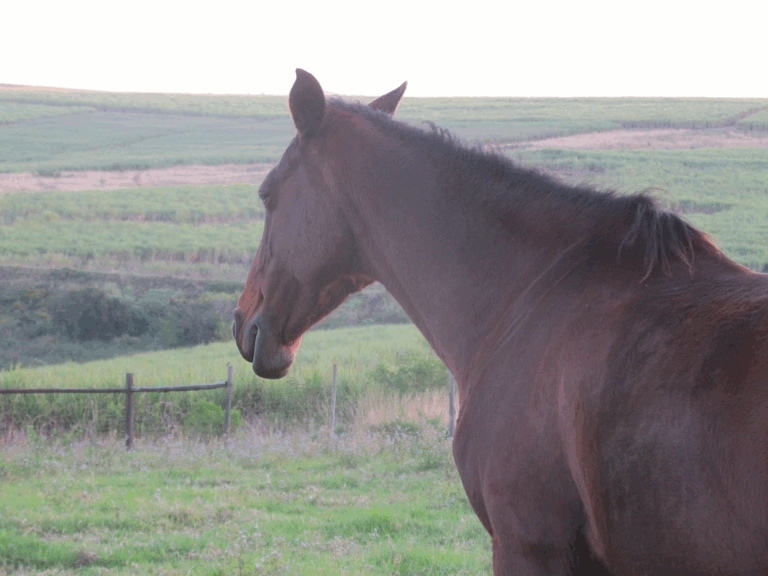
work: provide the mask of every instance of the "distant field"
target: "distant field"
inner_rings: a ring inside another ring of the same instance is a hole
[[[145,168],[194,163],[209,164],[267,162],[276,161],[294,134],[284,96],[209,96],[0,89],[0,172],[37,171],[45,174],[65,170]],[[712,127],[747,122],[752,112],[768,108],[768,99],[638,99],[444,98],[404,99],[397,117],[420,126],[427,121],[449,128],[465,139],[487,143],[509,143],[577,133],[639,127]],[[762,121],[743,124],[745,129],[768,129]]]
[[[181,94],[125,93],[16,87],[12,88],[0,87],[0,101],[14,103],[54,106],[85,106],[104,111],[125,112],[154,112],[158,113],[232,117],[246,116],[263,119],[280,118],[286,113],[286,98],[282,96],[197,95]]]
[[[742,119],[738,120],[736,124],[739,128],[747,130],[768,130],[768,110],[765,109],[754,114],[748,116]]]
[[[238,266],[237,279],[243,279],[243,269],[249,266],[259,244],[263,223],[263,208],[257,197],[257,186],[244,184],[225,186],[192,186],[104,191],[20,193],[0,195],[0,263],[54,266],[72,266],[103,270],[127,268],[135,270],[158,270],[170,262],[179,269],[190,268],[190,274],[210,276],[214,270],[225,269],[224,276],[231,277],[230,266]]]
[[[0,125],[0,172],[30,171],[48,174],[63,170],[97,169],[101,170],[158,167],[183,164],[251,163],[273,161],[278,158],[294,134],[289,118],[272,120],[132,112],[95,111],[87,113],[60,115],[37,120]]]
[[[39,104],[28,104],[13,102],[0,102],[0,125],[8,123],[23,121],[36,120],[58,116],[74,114],[84,114],[95,112],[96,108],[81,106],[62,106]]]
[[[17,193],[0,196],[0,264],[19,264],[41,266],[70,266],[94,270],[125,270],[134,273],[159,273],[242,281],[260,242],[264,211],[256,195],[257,185],[244,184],[224,186],[184,186],[103,191]],[[629,192],[648,189],[713,237],[732,258],[758,271],[768,264],[768,200],[768,148],[665,150],[507,150],[516,162],[541,168],[568,181]]]
[[[429,121],[450,129],[465,139],[498,144],[589,132],[633,128],[708,128],[733,124],[744,115],[768,106],[768,100],[744,99],[672,99],[650,98],[472,98],[418,99],[405,98],[397,114],[398,118],[414,123]]]

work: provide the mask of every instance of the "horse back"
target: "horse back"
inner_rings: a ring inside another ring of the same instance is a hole
[[[583,473],[597,547],[618,573],[664,574],[665,567],[676,566],[675,574],[765,574],[768,569],[768,281],[761,275],[743,273],[657,281],[627,300],[619,332],[608,351],[603,380],[598,392],[586,397],[588,423],[583,432],[591,469]]]

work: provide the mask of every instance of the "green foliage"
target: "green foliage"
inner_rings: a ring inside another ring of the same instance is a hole
[[[0,370],[19,364],[27,365],[69,361],[86,361],[134,352],[200,344],[230,338],[231,311],[235,304],[240,287],[239,283],[218,282],[210,284],[167,278],[135,278],[112,275],[89,274],[70,270],[32,271],[0,268]]]
[[[99,339],[108,340],[125,335],[138,336],[146,332],[149,326],[149,320],[143,310],[135,306],[131,306],[117,298],[110,297],[100,290],[90,288],[61,294],[51,300],[49,310],[53,325],[66,333],[70,339],[80,341]]]
[[[220,406],[208,400],[203,400],[194,404],[190,411],[184,417],[183,429],[185,434],[197,437],[211,437],[220,435],[224,431],[225,415],[225,410]],[[232,434],[242,425],[243,421],[240,410],[235,408],[230,411],[230,427]]]
[[[379,384],[390,390],[395,391],[401,395],[416,393],[438,389],[446,385],[446,371],[444,366],[437,357],[424,355],[412,352],[408,352],[397,357],[394,367],[380,362],[372,372],[371,378]]]
[[[264,209],[257,197],[258,184],[235,184],[231,185],[203,186],[141,187],[115,190],[64,191],[6,194],[0,196],[0,221],[6,225],[22,222],[26,224],[43,221],[48,222],[71,221],[94,224],[103,221],[126,222],[151,222],[198,225],[208,223],[224,224],[236,221],[255,221],[264,219]]]
[[[140,276],[79,271],[70,269],[37,269],[0,267],[0,370],[17,365],[37,365],[68,361],[82,362],[128,354],[231,339],[232,311],[242,288],[242,282],[190,280],[165,276]],[[408,320],[388,293],[380,286],[374,285],[354,295],[323,323],[318,328],[404,322]],[[99,318],[99,330],[90,329],[88,338],[83,329],[94,321],[92,316]]]
[[[389,437],[396,438],[402,436],[417,436],[423,428],[418,423],[398,418],[388,422],[386,422],[374,428],[375,430]]]

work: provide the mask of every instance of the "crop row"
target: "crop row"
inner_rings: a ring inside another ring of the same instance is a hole
[[[80,191],[51,191],[0,195],[0,223],[7,225],[24,222],[57,222],[62,220],[88,222],[104,220],[158,222],[178,224],[198,224],[215,222],[251,221],[263,219],[264,209],[257,195],[257,185],[247,184],[222,186],[186,186]]]

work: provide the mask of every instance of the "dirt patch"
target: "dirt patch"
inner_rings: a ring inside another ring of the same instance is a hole
[[[187,165],[156,169],[115,171],[64,171],[54,176],[40,176],[29,172],[0,174],[0,194],[15,192],[52,190],[67,191],[92,190],[96,189],[107,190],[136,187],[176,186],[181,185],[210,185],[248,183],[260,183],[271,168],[271,165],[263,164],[243,165],[227,164],[218,166],[196,165]]]
[[[507,146],[505,148],[524,148],[528,149],[551,148],[592,150],[607,149],[658,149],[662,150],[712,148],[768,148],[768,132],[746,132],[724,129],[654,129],[652,130],[622,130],[603,132],[596,132],[553,138]]]

